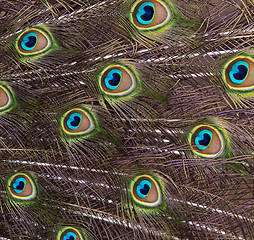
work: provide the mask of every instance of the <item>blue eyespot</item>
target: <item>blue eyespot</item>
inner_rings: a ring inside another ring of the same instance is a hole
[[[60,120],[61,122],[61,126],[63,131],[71,137],[72,136],[76,138],[77,137],[83,135],[83,136],[87,135],[92,132],[95,128],[96,127],[94,119],[95,119],[93,115],[90,114],[93,114],[82,108],[74,108],[64,113]]]
[[[26,179],[21,177],[22,178],[17,178],[13,184],[13,188],[15,192],[19,194],[22,193],[23,189],[24,190],[26,183]]]
[[[115,90],[119,85],[121,80],[122,74],[122,72],[118,69],[114,69],[110,71],[107,75],[105,79],[105,84],[107,88],[111,90]]]
[[[29,51],[33,50],[35,47],[37,42],[37,38],[38,38],[37,34],[33,32],[30,32],[28,33],[24,36],[22,41],[21,42],[21,46],[24,50]]]
[[[60,240],[87,240],[87,238],[83,231],[77,229],[77,228],[70,226],[65,226],[67,227],[62,226],[58,231],[57,238],[55,239]]]
[[[136,15],[138,21],[142,24],[150,24],[152,22],[154,15],[155,10],[154,5],[154,4],[150,2],[146,2],[142,4],[141,4]]]
[[[164,31],[170,23],[173,16],[173,14],[170,7],[167,2],[168,1],[162,0],[136,0],[131,9],[130,14],[130,19],[133,24],[140,30],[143,31],[147,31],[147,33],[151,32],[155,32],[160,29],[160,32]]]
[[[217,158],[222,156],[225,154],[226,146],[226,140],[224,136],[227,136],[225,131],[221,125],[217,127],[215,127],[211,125],[202,124],[194,127],[190,132],[188,136],[188,140],[192,150],[196,155],[207,158]]]
[[[232,67],[231,71],[229,72],[229,76],[231,81],[236,84],[240,84],[243,83],[247,76],[248,75],[249,67],[248,63],[244,61],[237,61]]]
[[[0,112],[4,113],[4,112],[9,110],[13,108],[15,106],[13,106],[15,102],[15,99],[13,94],[7,87],[0,85]]]
[[[79,113],[74,113],[70,115],[68,121],[67,119],[67,124],[68,128],[70,128],[72,130],[76,130],[79,126],[81,122],[82,118],[82,115]]]
[[[212,139],[212,132],[208,130],[204,130],[200,131],[198,135],[195,139],[195,143],[197,148],[201,150],[205,150],[210,144]]]
[[[159,206],[162,202],[162,193],[159,184],[149,175],[142,175],[135,177],[131,182],[130,188],[131,190],[131,195],[134,201],[140,206],[144,206],[153,208],[154,207]]]
[[[68,232],[68,234],[67,232],[63,238],[63,240],[76,240],[77,236],[76,234],[72,232]]]
[[[29,200],[30,200],[36,197],[37,191],[35,183],[30,176],[24,173],[17,173],[13,175],[8,179],[7,187],[9,194],[16,200],[24,201]]]
[[[136,89],[137,85],[137,80],[136,75],[134,71],[130,65],[130,69],[124,66],[120,65],[110,65],[104,69],[99,76],[99,85],[104,94],[110,95],[115,97],[119,97],[126,96],[133,92]]]
[[[142,180],[138,186],[137,187],[137,193],[140,198],[145,198],[149,193],[151,189],[152,184],[147,180]]]

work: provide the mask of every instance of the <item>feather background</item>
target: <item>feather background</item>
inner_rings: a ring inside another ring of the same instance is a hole
[[[253,163],[254,139],[253,123],[254,111],[252,70],[254,72],[253,29],[254,4],[252,0],[149,0],[104,0],[0,0],[0,207],[0,239],[51,239],[72,240],[103,239],[254,239],[254,181]]]

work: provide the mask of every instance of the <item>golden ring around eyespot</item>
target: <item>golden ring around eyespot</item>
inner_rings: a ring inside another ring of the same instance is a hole
[[[225,152],[225,141],[223,135],[214,127],[207,125],[199,125],[192,129],[192,130],[188,137],[188,140],[190,144],[192,151],[196,154],[203,157],[210,158],[214,158],[222,156]],[[196,147],[195,142],[195,138],[198,134],[200,132],[206,129],[210,130],[213,134],[211,146],[205,150],[201,150]],[[217,149],[215,153],[208,153],[214,148],[214,144],[216,144],[215,146]],[[217,142],[212,142],[215,141]]]

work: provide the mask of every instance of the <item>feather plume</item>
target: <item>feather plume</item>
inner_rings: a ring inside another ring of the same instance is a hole
[[[254,5],[251,0],[107,0],[103,1],[91,0],[36,0],[14,1],[1,0],[0,5],[0,95],[0,239],[7,240],[28,239],[57,240],[126,239],[230,239],[249,240],[254,239],[254,183],[253,179],[254,161],[253,101],[254,85],[253,19]]]

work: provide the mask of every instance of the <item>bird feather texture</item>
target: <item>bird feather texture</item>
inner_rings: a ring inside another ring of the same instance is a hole
[[[50,240],[135,239],[139,240],[148,239],[254,239],[254,167],[253,163],[254,141],[254,64],[253,37],[254,5],[252,0],[38,0],[0,0],[0,217],[0,240],[35,239]]]

